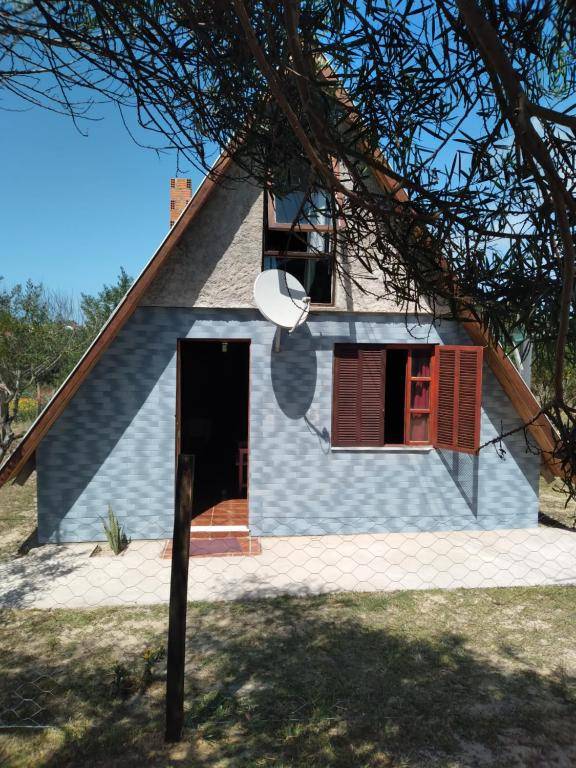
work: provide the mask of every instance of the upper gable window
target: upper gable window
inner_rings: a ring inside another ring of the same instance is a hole
[[[291,224],[284,224],[278,227],[275,223],[269,224],[269,214],[265,219],[264,244],[262,269],[281,269],[291,274],[300,281],[313,304],[331,305],[333,300],[333,286],[334,280],[332,238],[326,227],[322,228],[312,226],[293,228]]]
[[[287,190],[283,194],[274,194],[268,189],[265,194],[266,201],[264,225],[263,269],[281,269],[293,275],[302,283],[313,304],[333,304],[333,237],[332,232],[334,228],[332,198],[327,191],[310,183],[310,173],[304,169],[288,168],[279,187]]]

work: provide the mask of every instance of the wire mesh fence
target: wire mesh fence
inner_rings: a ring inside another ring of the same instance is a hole
[[[576,757],[566,729],[576,713],[575,600],[569,585],[576,583],[576,535],[570,528],[572,513],[553,498],[545,502],[541,525],[528,529],[506,530],[255,536],[241,527],[239,505],[211,526],[191,523],[184,712],[185,757],[195,765],[497,765],[498,741],[520,733],[525,743],[501,747],[509,765],[552,765],[550,754],[568,766]],[[66,736],[54,736],[51,749],[23,758],[26,765],[111,764],[123,750],[109,741],[130,739],[133,765],[167,759],[163,743],[172,541],[132,541],[117,555],[103,542],[33,546],[24,554],[2,557],[0,599],[3,621],[0,630],[0,728],[4,734],[52,728]],[[455,748],[460,757],[449,763]]]

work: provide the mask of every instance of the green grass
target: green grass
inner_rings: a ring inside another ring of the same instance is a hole
[[[13,558],[17,556],[20,548],[35,531],[37,522],[36,515],[36,478],[35,473],[24,486],[20,486],[9,484],[0,489],[0,563]],[[25,434],[32,422],[24,422],[16,424],[16,431],[19,437]]]
[[[137,681],[141,673],[143,650],[165,642],[166,608],[32,611],[6,611],[0,618],[0,688],[12,701],[19,686],[45,707],[36,718],[61,727],[43,732],[0,732],[0,763],[4,766],[215,766],[227,768],[393,766],[531,766],[576,764],[573,727],[576,710],[576,589],[567,587],[417,592],[278,599],[242,603],[192,604],[189,609],[185,739],[178,746],[163,745],[164,670],[160,665],[146,691],[115,694],[113,668],[120,662]],[[39,694],[32,682],[41,675]]]

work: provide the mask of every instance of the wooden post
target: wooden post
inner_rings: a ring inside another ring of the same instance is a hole
[[[186,635],[187,592],[193,483],[194,477],[194,455],[179,454],[177,468],[171,574],[167,660],[166,721],[165,742],[178,742],[181,738],[184,715],[184,679]]]

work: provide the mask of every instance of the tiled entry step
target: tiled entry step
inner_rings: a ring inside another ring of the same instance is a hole
[[[190,544],[190,557],[239,556],[257,555],[261,553],[261,545],[258,539],[251,536],[248,524],[248,504],[246,499],[235,499],[223,501],[198,515],[191,523]],[[165,545],[161,556],[168,559],[172,557],[172,541],[168,540]]]
[[[245,556],[253,556],[261,554],[262,550],[261,544],[258,538],[250,536],[238,537],[229,535],[221,537],[209,539],[204,538],[198,539],[190,538],[190,557]],[[162,559],[171,559],[172,555],[172,540],[167,540],[164,546],[161,555]]]
[[[204,538],[209,539],[234,536],[239,538],[249,536],[248,515],[248,504],[247,499],[233,499],[223,501],[206,510],[192,520],[191,527],[191,539]]]

